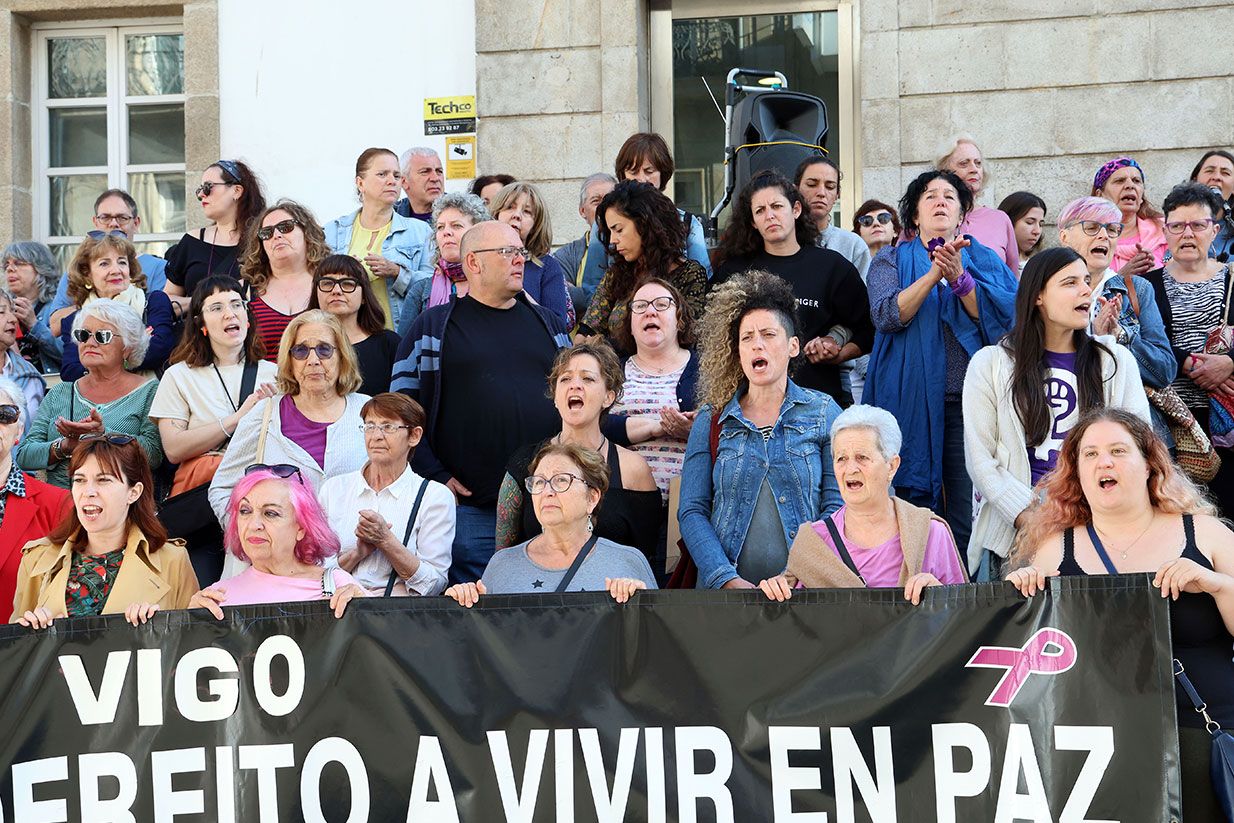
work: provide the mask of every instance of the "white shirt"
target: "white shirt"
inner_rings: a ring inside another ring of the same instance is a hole
[[[360,510],[374,510],[389,523],[397,539],[402,541],[407,533],[408,520],[423,479],[408,466],[396,481],[380,491],[374,491],[365,480],[362,470],[327,478],[320,488],[319,498],[331,527],[340,539],[341,553],[355,550],[357,543],[356,532]],[[415,573],[404,581],[409,591],[422,596],[439,595],[447,586],[447,573],[451,563],[456,514],[454,496],[444,484],[429,481],[406,547],[420,558],[420,564]],[[393,566],[379,549],[360,562],[351,574],[363,586],[370,589],[385,588]]]

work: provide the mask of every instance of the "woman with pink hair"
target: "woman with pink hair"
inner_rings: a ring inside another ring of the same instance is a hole
[[[338,553],[340,544],[317,500],[294,465],[250,465],[230,496],[224,541],[226,550],[252,565],[243,572],[220,581],[192,596],[188,608],[206,608],[218,619],[223,619],[222,605],[231,606],[328,599],[336,617],[340,617],[352,598],[365,596],[365,591],[348,573],[336,567],[325,567],[324,560]]]

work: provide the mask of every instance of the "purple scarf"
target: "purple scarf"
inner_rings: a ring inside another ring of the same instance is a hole
[[[454,284],[466,280],[461,262],[452,263],[439,259],[436,264],[433,276],[428,307],[445,304],[454,295]]]

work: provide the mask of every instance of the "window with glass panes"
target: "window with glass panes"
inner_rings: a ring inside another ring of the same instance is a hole
[[[37,31],[35,60],[37,105],[34,120],[36,165],[35,232],[67,264],[84,235],[92,229],[94,198],[107,188],[125,188],[137,202],[141,225],[134,240],[139,252],[160,255],[185,232],[184,37],[177,25],[91,28],[50,28]]]

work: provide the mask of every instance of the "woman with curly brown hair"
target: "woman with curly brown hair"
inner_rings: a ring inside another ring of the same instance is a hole
[[[602,279],[580,324],[581,333],[611,337],[624,322],[628,302],[635,289],[650,277],[661,277],[681,290],[696,318],[702,314],[707,282],[706,270],[700,263],[686,258],[684,250],[686,229],[672,202],[652,185],[635,181],[627,181],[618,184],[596,209],[599,240],[612,252],[612,263]]]
[[[722,239],[713,287],[739,271],[766,270],[783,278],[791,287],[797,300],[805,362],[794,377],[799,386],[825,392],[845,408],[853,403],[852,393],[841,384],[841,364],[869,352],[875,339],[867,292],[857,268],[839,252],[815,245],[820,232],[798,188],[776,170],[766,170],[755,175],[741,192],[732,212],[732,219]]]
[[[307,208],[293,201],[284,199],[263,211],[256,221],[257,228],[249,235],[242,266],[244,278],[252,289],[250,307],[257,321],[257,329],[265,347],[266,359],[274,361],[283,332],[294,317],[308,309],[313,295],[313,269],[330,253],[323,230]]]
[[[1207,715],[1224,729],[1234,728],[1234,665],[1230,658],[1234,639],[1234,534],[1216,515],[1216,509],[1200,489],[1182,474],[1149,423],[1123,409],[1103,408],[1087,413],[1070,432],[1059,454],[1056,469],[1042,480],[1036,504],[1027,511],[1011,558],[1015,569],[1005,578],[1027,597],[1046,587],[1046,577],[1154,573],[1153,583],[1169,601],[1172,642],[1178,672],[1180,665],[1207,706]],[[1203,717],[1180,689],[1175,689],[1178,711],[1183,811],[1188,820],[1222,820],[1209,774],[1210,742]]]

